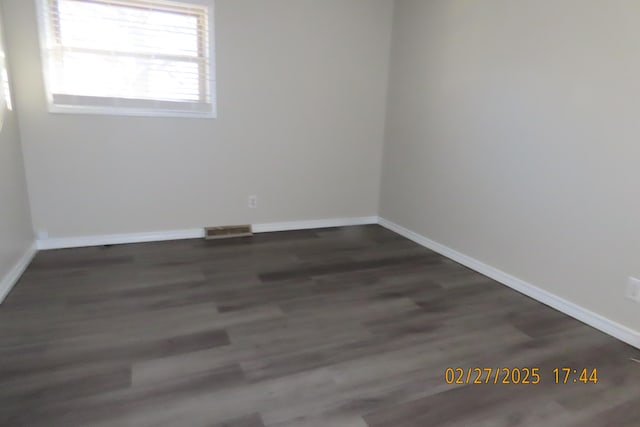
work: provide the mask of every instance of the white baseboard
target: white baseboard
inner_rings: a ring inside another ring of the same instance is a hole
[[[372,216],[370,217],[362,217],[340,218],[320,220],[299,221],[261,224],[257,224],[253,225],[253,229],[254,233],[261,233],[285,231],[314,229],[338,227],[377,224],[378,220],[378,216]]]
[[[204,238],[204,229],[190,229],[186,230],[176,230],[159,232],[139,233],[104,235],[63,238],[38,239],[37,243],[38,249],[43,250],[73,248],[110,245],[151,242],[200,238]]]
[[[0,281],[0,305],[20,278],[33,259],[37,252],[36,244],[34,242],[26,251],[14,266]]]
[[[37,241],[37,248],[41,250],[87,247],[98,246],[176,240],[204,238],[204,228],[199,229],[191,229],[156,232],[106,235],[45,239]],[[324,228],[359,225],[377,224],[378,218],[373,216],[369,217],[339,218],[322,220],[296,221],[253,225],[253,232],[258,233]]]
[[[591,311],[520,279],[452,249],[385,219],[380,217],[379,224],[384,227],[401,235],[423,246],[449,258],[465,266],[497,281],[517,291],[553,308],[601,331],[635,347],[640,349],[640,332],[636,331]]]

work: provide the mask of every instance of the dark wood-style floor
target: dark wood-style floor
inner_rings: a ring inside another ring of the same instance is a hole
[[[0,309],[0,426],[75,426],[278,427],[585,426],[640,426],[640,365],[632,361],[640,352],[624,344],[378,226],[267,234],[245,239],[213,242],[198,240],[41,252]],[[539,385],[446,385],[444,376],[446,367],[539,367],[543,379]],[[554,384],[553,368],[598,368],[599,384]]]

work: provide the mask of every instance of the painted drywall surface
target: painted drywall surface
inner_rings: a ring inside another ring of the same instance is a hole
[[[382,176],[381,216],[454,249],[634,329],[640,331],[640,305],[623,298],[628,275],[640,276],[640,199],[638,195],[640,147],[640,28],[637,24],[640,8],[638,1],[552,0],[529,1],[511,0],[397,0],[395,10],[387,125]]]
[[[17,123],[15,114],[7,111],[4,118],[4,123],[0,132],[0,282],[12,270],[34,242],[34,236],[28,202],[27,190]]]
[[[5,278],[32,245],[34,238],[31,221],[21,146],[17,119],[15,113],[10,111],[5,111],[3,124],[0,133],[0,282]],[[8,57],[9,62],[14,58]]]
[[[47,112],[41,70],[34,0],[5,0],[9,46],[20,54],[16,59],[16,90],[35,230],[46,230],[52,238],[197,228],[201,226],[367,216],[377,214],[384,121],[392,4],[389,0],[216,0],[218,116],[217,120],[119,117],[90,115],[51,114]],[[248,209],[248,195],[258,195],[258,210]]]

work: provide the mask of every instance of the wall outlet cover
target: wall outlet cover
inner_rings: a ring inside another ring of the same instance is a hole
[[[626,295],[627,298],[636,302],[640,303],[640,279],[632,277],[630,277],[628,281]]]

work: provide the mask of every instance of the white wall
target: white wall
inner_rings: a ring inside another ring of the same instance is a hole
[[[17,119],[14,112],[6,111],[0,135],[0,303],[5,294],[13,284],[15,269],[21,260],[33,245],[34,237],[31,222],[23,163]],[[10,62],[13,57],[7,58]]]
[[[213,225],[368,216],[377,214],[388,62],[393,6],[389,0],[216,0],[216,12],[219,118],[214,120],[55,115],[47,113],[41,73],[34,0],[5,0],[9,47],[20,54],[15,59],[16,88],[35,230],[48,230],[50,237],[60,237],[186,229]],[[247,196],[257,193],[260,207],[256,210],[247,209]]]
[[[411,230],[634,329],[640,331],[640,306],[623,298],[628,275],[640,276],[640,166],[640,25],[640,2],[633,0],[535,0],[397,0],[396,5],[380,215]]]

